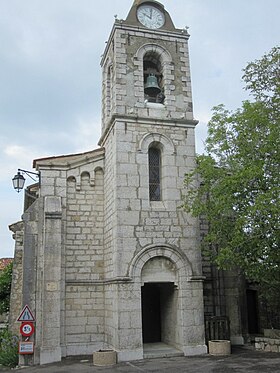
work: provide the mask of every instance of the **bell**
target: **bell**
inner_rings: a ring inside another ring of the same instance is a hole
[[[149,95],[150,96],[154,96],[158,95],[161,91],[160,86],[159,88],[157,78],[154,74],[150,74],[147,78],[147,80],[144,86],[144,90],[145,94]]]

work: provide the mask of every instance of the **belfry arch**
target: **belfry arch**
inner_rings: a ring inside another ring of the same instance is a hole
[[[166,89],[167,86],[171,84],[170,76],[172,75],[172,60],[171,56],[167,50],[160,45],[152,44],[146,44],[139,48],[135,56],[135,61],[143,61],[139,66],[139,73],[142,74],[143,80],[143,98],[148,102],[154,102],[164,104],[168,99],[168,92]],[[160,95],[154,94],[150,95],[145,92],[145,87],[149,78],[149,77],[153,76],[160,90]]]

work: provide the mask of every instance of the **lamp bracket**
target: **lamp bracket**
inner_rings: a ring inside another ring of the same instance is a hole
[[[18,169],[18,172],[22,172],[26,174],[28,176],[34,181],[36,181],[36,179],[30,175],[34,175],[39,178],[39,182],[40,180],[40,172],[33,172],[22,169]]]

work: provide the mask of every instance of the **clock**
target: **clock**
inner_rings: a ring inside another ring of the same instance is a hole
[[[152,5],[142,5],[138,7],[137,12],[137,17],[140,22],[145,26],[148,28],[153,29],[157,29],[163,26],[165,22],[165,18],[164,14],[159,8],[155,7]]]

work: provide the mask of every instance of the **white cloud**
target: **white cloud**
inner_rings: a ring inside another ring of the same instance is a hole
[[[30,151],[27,150],[29,149],[23,146],[15,145],[9,145],[5,147],[4,148],[3,152],[9,157],[13,158],[17,160],[19,159],[19,156],[22,160],[22,157],[28,159],[26,158],[30,159]]]

